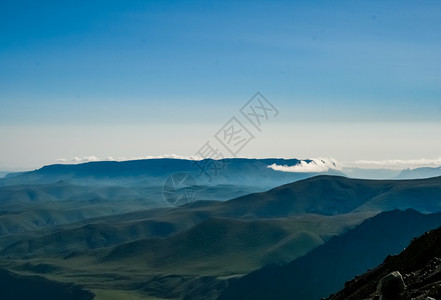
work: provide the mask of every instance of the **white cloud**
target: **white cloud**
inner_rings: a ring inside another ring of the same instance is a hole
[[[102,158],[95,156],[75,157],[69,160],[64,158],[60,158],[55,161],[58,163],[72,163],[76,164],[81,163],[101,161],[124,161],[137,160],[152,159],[171,158],[176,159],[197,160],[201,160],[201,158],[194,157],[190,156],[184,156],[173,154],[165,154],[167,155],[153,156],[132,157],[126,158],[128,157],[117,157],[107,156],[106,158]]]
[[[353,165],[364,168],[379,168],[400,169],[409,168],[414,169],[412,168],[427,167],[437,167],[441,166],[441,157],[433,159],[428,159],[422,158],[424,159],[396,160],[359,160],[354,162]]]
[[[149,159],[153,159],[170,158],[176,159],[195,160],[201,160],[201,158],[200,157],[192,156],[185,156],[174,154],[164,154],[166,155],[154,156],[135,157],[133,157],[125,160],[132,160]]]
[[[76,163],[91,162],[96,161],[100,161],[100,158],[99,158],[95,156],[86,156],[82,158],[76,157],[75,157],[70,161]]]
[[[289,172],[310,173],[315,173],[326,172],[330,169],[340,169],[336,160],[332,159],[316,159],[312,158],[309,162],[302,160],[299,164],[292,166],[280,165],[273,164],[267,167],[277,171]]]
[[[344,168],[349,168],[356,167],[366,169],[386,169],[401,170],[407,168],[412,169],[422,167],[441,167],[441,157],[432,159],[420,159],[402,160],[398,159],[394,160],[359,160],[352,162],[343,162],[339,163],[335,159],[319,158],[308,159],[309,162],[302,160],[299,164],[292,166],[274,164],[267,167],[277,171],[290,172],[312,172],[314,173],[325,172],[331,169],[341,170],[344,172]],[[193,160],[201,160],[201,157],[191,156],[185,156],[174,154],[165,154],[167,155],[132,157],[117,157],[109,156],[102,158],[95,156],[75,157],[71,159],[60,158],[55,161],[58,163],[81,163],[101,161],[125,161],[132,160],[155,159],[167,158]]]

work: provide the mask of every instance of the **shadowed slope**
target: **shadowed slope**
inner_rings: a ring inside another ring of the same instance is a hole
[[[254,218],[263,217],[282,217],[307,213],[313,213],[327,215],[332,215],[357,211],[378,211],[413,208],[422,212],[432,212],[441,210],[441,177],[417,180],[372,180],[352,179],[343,177],[322,175],[284,185],[265,192],[252,194],[240,197],[224,203],[218,203],[216,210],[230,214],[229,216]]]
[[[414,239],[406,249],[397,255],[387,257],[385,261],[379,266],[346,283],[344,289],[334,295],[330,296],[329,299],[334,300],[338,300],[373,299],[378,296],[377,291],[377,285],[382,278],[393,271],[399,271],[403,276],[406,287],[403,297],[404,300],[411,299],[426,299],[426,297],[441,298],[441,228],[427,232],[419,237]]]
[[[88,300],[94,298],[94,294],[76,285],[51,281],[39,276],[24,276],[13,273],[6,270],[0,269],[0,280],[1,284],[0,293],[0,299],[17,300],[57,300],[61,299],[68,300]]]
[[[326,296],[342,287],[345,281],[380,263],[387,255],[397,253],[409,243],[412,238],[441,225],[441,213],[424,215],[412,210],[382,213],[365,221],[343,235],[335,237],[304,256],[282,266],[268,266],[249,274],[235,282],[228,288],[223,293],[219,300],[250,299],[270,299],[277,296],[277,299],[319,299]]]

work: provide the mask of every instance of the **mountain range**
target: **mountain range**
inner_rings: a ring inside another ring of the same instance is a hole
[[[232,159],[211,181],[194,168],[191,161],[166,159],[126,162],[101,162],[76,165],[56,165],[9,176],[0,180],[0,266],[12,276],[25,276],[24,286],[32,287],[35,274],[53,283],[70,283],[95,295],[95,299],[255,299],[273,296],[303,299],[314,299],[327,296],[343,287],[344,282],[379,264],[387,255],[399,253],[412,238],[441,225],[441,177],[407,180],[372,180],[347,178],[334,169],[325,174],[276,171],[268,165],[298,165],[300,160],[277,160]],[[197,178],[198,199],[185,206],[171,206],[163,199],[162,187],[169,174],[188,172]]]
[[[79,164],[67,164],[49,165],[33,171],[20,173],[0,179],[0,186],[23,184],[30,184],[53,183],[61,180],[75,184],[86,185],[146,186],[163,185],[166,178],[174,173],[187,173],[194,177],[199,185],[230,185],[261,186],[265,188],[273,187],[298,180],[308,178],[320,173],[294,172],[275,171],[270,165],[291,166],[297,166],[303,162],[307,164],[314,162],[310,160],[286,159],[254,159],[236,158],[217,160],[207,159],[198,161],[194,160],[163,158],[161,159],[151,159],[127,161],[109,161],[91,162]],[[321,174],[338,175],[344,174],[334,169],[329,169]]]
[[[427,178],[441,176],[441,167],[423,167],[421,168],[409,169],[405,169],[401,171],[399,175],[396,177],[399,179],[408,179]]]

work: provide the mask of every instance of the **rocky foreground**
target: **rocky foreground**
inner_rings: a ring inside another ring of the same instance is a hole
[[[396,300],[419,299],[429,300],[434,299],[441,299],[441,228],[428,232],[418,238],[414,239],[411,243],[404,251],[397,255],[393,256],[388,256],[381,265],[350,281],[346,282],[344,289],[328,298],[329,300],[352,299],[378,299],[387,300],[392,299]]]

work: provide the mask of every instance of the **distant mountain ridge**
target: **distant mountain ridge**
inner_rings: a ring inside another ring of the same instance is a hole
[[[115,161],[109,161],[91,162],[73,165],[58,164],[45,166],[36,170],[0,179],[0,186],[32,183],[36,184],[45,183],[52,183],[61,180],[78,184],[87,184],[128,185],[132,186],[141,185],[162,185],[167,177],[175,173],[188,173],[197,179],[198,184],[209,185],[227,184],[250,185],[257,185],[272,187],[310,177],[318,174],[343,175],[340,171],[332,169],[326,172],[320,173],[286,172],[273,170],[268,166],[275,165],[293,166],[298,165],[303,161],[296,159],[255,159],[235,158],[219,160],[208,159],[199,161],[180,159],[165,158],[161,159],[153,159],[126,161],[119,162]],[[305,162],[312,162],[309,160],[303,160]]]
[[[421,168],[409,169],[405,169],[401,171],[399,175],[395,178],[400,179],[408,179],[427,178],[441,176],[441,167],[423,167]]]

